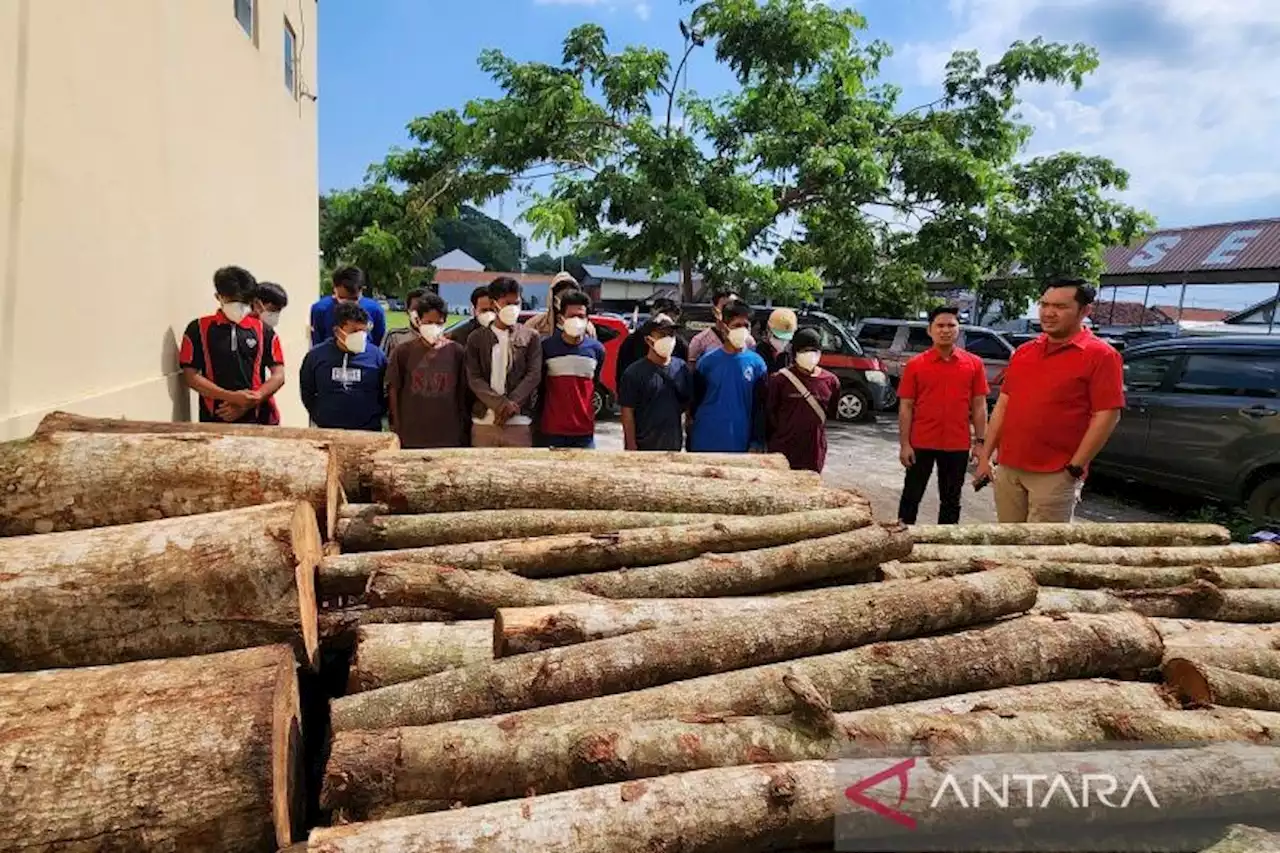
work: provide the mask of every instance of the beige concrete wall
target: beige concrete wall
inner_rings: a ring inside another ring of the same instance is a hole
[[[91,415],[190,420],[195,408],[177,369],[177,343],[188,321],[214,309],[212,274],[217,267],[235,263],[286,287],[292,300],[280,325],[289,381],[278,397],[286,424],[306,425],[295,376],[306,346],[307,311],[318,290],[316,102],[290,94],[284,83],[284,21],[287,16],[299,40],[301,88],[317,94],[317,0],[256,0],[257,39],[249,38],[234,17],[233,0],[0,0],[0,439],[26,436],[45,413],[58,407]]]

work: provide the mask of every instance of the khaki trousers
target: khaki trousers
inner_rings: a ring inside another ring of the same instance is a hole
[[[1083,482],[1077,480],[1064,471],[1045,473],[1023,471],[1002,465],[997,467],[994,479],[994,490],[998,521],[1002,523],[1068,523],[1073,521],[1075,509],[1081,497]]]
[[[472,424],[472,447],[532,447],[532,433],[530,425],[491,425]]]

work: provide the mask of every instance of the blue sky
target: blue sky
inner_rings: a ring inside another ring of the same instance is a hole
[[[1280,215],[1280,13],[1276,0],[899,0],[863,0],[854,4],[870,21],[869,37],[881,38],[895,47],[884,77],[904,88],[904,106],[931,101],[947,57],[953,49],[974,48],[992,60],[1012,41],[1041,35],[1053,41],[1084,41],[1100,48],[1102,67],[1081,92],[1042,88],[1027,92],[1023,111],[1038,129],[1028,154],[1074,149],[1110,156],[1133,175],[1127,200],[1154,213],[1163,226],[1176,226]],[[562,36],[575,25],[592,20],[605,26],[615,47],[638,42],[676,54],[682,47],[676,21],[691,8],[674,0],[324,0],[319,9],[320,181],[322,190],[357,185],[369,164],[383,157],[390,146],[408,143],[404,128],[409,119],[497,92],[475,63],[480,50],[494,46],[521,60],[558,61]],[[691,63],[690,86],[705,95],[723,91],[732,81],[704,50]],[[514,195],[485,207],[522,233],[528,231],[516,221],[522,200]]]

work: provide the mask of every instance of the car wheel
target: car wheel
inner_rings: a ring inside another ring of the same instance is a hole
[[[886,411],[893,411],[897,408],[899,401],[895,386],[890,382],[885,391],[883,409]]]
[[[837,405],[837,415],[839,420],[847,422],[868,422],[874,419],[874,413],[871,406],[869,397],[861,390],[855,388],[841,389]]]
[[[593,392],[592,401],[593,414],[596,419],[600,418],[605,409],[605,400],[604,396],[598,388]]]
[[[1248,501],[1248,509],[1251,515],[1260,520],[1275,520],[1280,521],[1280,476],[1273,476],[1256,486],[1250,494]]]

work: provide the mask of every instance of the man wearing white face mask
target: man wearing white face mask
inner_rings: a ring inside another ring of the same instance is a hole
[[[370,316],[358,303],[344,302],[335,306],[333,335],[307,353],[300,372],[300,386],[302,401],[317,427],[357,430],[381,431],[386,408],[384,382],[387,362],[382,350],[369,341]]]
[[[625,449],[641,451],[681,451],[683,446],[683,420],[693,396],[692,375],[684,360],[674,355],[677,348],[676,324],[670,317],[659,314],[642,326],[639,332],[647,347],[646,356],[628,367],[618,385]]]
[[[594,449],[595,417],[593,399],[605,361],[604,347],[598,340],[588,335],[587,325],[591,302],[589,295],[571,288],[560,295],[557,333],[542,339],[543,381],[539,401],[541,434],[547,445],[554,448]]]
[[[408,291],[405,297],[405,308],[409,324],[408,327],[389,330],[383,340],[381,347],[384,353],[390,360],[396,348],[402,344],[411,343],[419,339],[419,329],[420,317],[419,302],[427,291],[420,288]]]
[[[387,374],[387,387],[391,425],[405,449],[455,447],[464,446],[467,430],[463,347],[443,334],[448,312],[444,299],[434,293],[424,293],[414,302],[417,314],[416,339],[397,346],[390,356]]]
[[[827,445],[825,427],[828,417],[833,416],[840,385],[838,378],[818,365],[821,355],[821,341],[819,333],[813,329],[803,329],[793,337],[794,363],[771,375],[767,386],[766,405],[768,451],[786,456],[792,470],[809,470],[821,473],[825,464]]]
[[[477,401],[472,407],[472,445],[479,447],[527,447],[532,445],[530,401],[542,378],[542,350],[537,332],[519,324],[521,289],[518,281],[506,276],[495,279],[490,285],[489,294],[497,314],[491,325],[475,329],[469,336],[465,349],[466,382]]]
[[[731,300],[723,304],[721,319],[727,330],[724,346],[705,353],[697,361],[694,377],[695,389],[694,412],[688,450],[695,452],[759,452],[765,449],[765,423],[764,406],[767,372],[764,360],[748,347],[751,307],[741,301]]]

